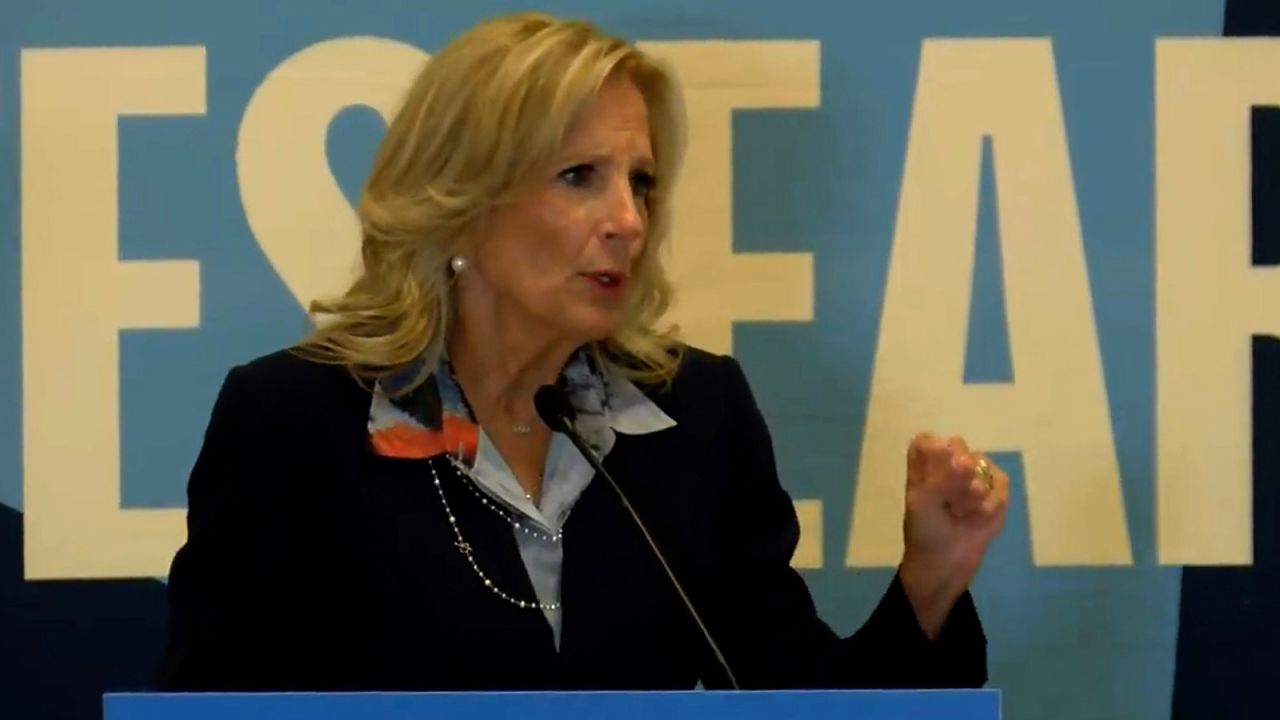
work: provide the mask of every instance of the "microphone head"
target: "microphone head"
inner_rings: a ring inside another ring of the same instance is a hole
[[[548,384],[540,387],[535,393],[534,400],[535,408],[541,420],[553,431],[562,432],[567,428],[572,428],[576,415],[576,411],[564,390],[555,385]]]

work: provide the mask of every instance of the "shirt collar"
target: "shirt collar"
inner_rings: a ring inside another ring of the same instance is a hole
[[[675,426],[677,422],[669,416],[638,388],[615,366],[610,364],[603,369],[610,398],[608,409],[608,423],[615,431],[629,435],[641,435],[659,431]]]
[[[377,454],[399,457],[428,458],[447,452],[470,465],[474,462],[481,432],[461,391],[448,370],[447,359],[443,358],[428,379],[411,392],[394,397],[396,388],[408,382],[420,372],[423,359],[393,374],[375,386],[369,412],[368,427],[372,447]],[[585,349],[575,353],[562,371],[559,381],[577,412],[575,428],[599,455],[605,455],[615,442],[614,434],[639,435],[660,431],[675,426],[676,422],[627,378],[620,368],[608,361],[599,366]]]

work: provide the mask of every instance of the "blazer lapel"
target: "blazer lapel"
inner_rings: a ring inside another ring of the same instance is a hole
[[[490,642],[503,635],[527,645],[531,641],[555,651],[549,624],[538,610],[516,607],[488,589],[459,549],[457,536],[447,519],[451,511],[466,543],[471,546],[477,566],[502,590],[513,597],[532,600],[535,595],[509,523],[483,507],[444,460],[386,458],[369,451],[366,473],[362,473],[362,494],[385,552],[375,552],[374,556],[385,556],[387,574],[413,607],[436,609],[432,614],[449,627],[450,633],[465,638],[470,631],[475,641]],[[433,465],[442,486],[437,490]],[[449,512],[439,496],[442,489]]]
[[[683,612],[669,579],[608,481],[597,475],[580,497],[564,527],[565,550],[561,593],[564,606],[561,645],[562,656],[619,657],[616,647],[612,653],[605,647],[633,642],[663,642],[662,633],[679,633],[684,617],[672,615]],[[677,494],[671,484],[686,482],[679,470],[665,465],[663,451],[671,437],[669,433],[630,436],[620,433],[604,464],[638,512],[668,559],[678,564],[681,548],[669,546],[674,535],[663,517],[665,499]]]

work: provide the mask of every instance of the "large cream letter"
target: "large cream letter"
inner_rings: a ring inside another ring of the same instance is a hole
[[[1167,565],[1246,564],[1252,563],[1251,335],[1280,335],[1280,268],[1251,265],[1250,172],[1250,111],[1254,105],[1280,105],[1280,41],[1269,39],[1161,39],[1156,46],[1156,161],[1157,173],[1156,216],[1157,530],[1159,562]]]
[[[812,253],[733,253],[732,115],[735,109],[766,108],[815,108],[819,106],[820,47],[816,41],[691,41],[643,43],[643,48],[673,65],[685,91],[689,128],[688,150],[675,193],[675,212],[670,249],[670,268],[679,293],[669,318],[680,325],[689,341],[720,354],[732,352],[732,327],[735,320],[811,322],[813,315]]]
[[[272,71],[254,93],[242,119],[236,152],[239,187],[246,218],[266,257],[299,303],[306,307],[315,299],[341,294],[351,282],[359,262],[360,231],[358,221],[330,169],[326,152],[326,136],[331,121],[341,110],[354,105],[368,105],[389,121],[428,56],[414,46],[378,37],[349,37],[320,42],[292,55]]]
[[[190,328],[199,326],[199,267],[196,261],[120,261],[118,257],[117,121],[129,115],[200,115],[205,113],[205,52],[203,47],[28,49],[21,54],[22,250],[25,573],[28,579],[164,576],[173,553],[184,536],[182,510],[121,510],[119,351],[118,330],[129,328]]]
[[[1039,565],[1110,565],[1131,563],[1131,553],[1087,277],[1051,44],[1048,40],[929,40],[924,43],[859,469],[853,523],[845,562],[852,566],[891,566],[901,560],[905,449],[918,430],[964,435],[975,449],[1020,451],[1024,459],[1034,561]],[[963,375],[974,254],[982,140],[992,136],[1013,378],[1011,383],[965,385]]]

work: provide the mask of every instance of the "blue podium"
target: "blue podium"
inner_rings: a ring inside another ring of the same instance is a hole
[[[439,693],[263,694],[111,694],[104,697],[104,720],[402,720],[510,720],[636,720],[658,718],[665,720],[825,720],[1000,720],[1000,694],[995,690],[947,691],[633,692],[515,693]]]

